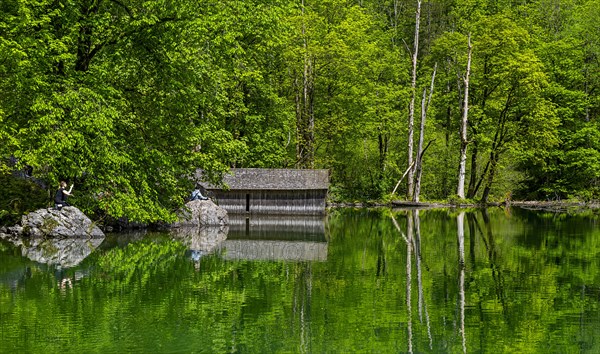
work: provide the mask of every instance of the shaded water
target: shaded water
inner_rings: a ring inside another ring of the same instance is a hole
[[[600,353],[600,244],[599,217],[592,213],[570,215],[495,208],[470,212],[446,211],[333,210],[327,218],[270,218],[233,220],[227,234],[210,231],[199,233],[114,234],[101,241],[79,240],[65,244],[29,243],[20,247],[0,242],[0,352],[243,352],[397,352],[474,353],[481,352]]]

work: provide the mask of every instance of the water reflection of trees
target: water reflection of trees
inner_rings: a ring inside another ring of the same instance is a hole
[[[453,342],[439,343],[440,335],[446,332],[447,325],[452,323],[456,340],[453,351],[486,351],[492,343],[502,343],[511,351],[542,350],[550,340],[559,351],[579,350],[579,346],[570,344],[562,340],[565,334],[578,328],[570,337],[577,337],[586,348],[594,347],[590,333],[597,325],[589,325],[590,314],[597,314],[599,288],[597,284],[600,246],[598,231],[588,227],[586,233],[582,233],[586,226],[595,224],[580,216],[561,216],[515,211],[509,212],[499,209],[489,209],[441,212],[421,212],[409,211],[396,214],[406,215],[405,225],[401,226],[394,220],[401,240],[408,245],[412,239],[413,247],[406,247],[406,313],[409,342],[405,350],[412,351],[428,350],[421,338],[417,346],[411,342],[418,331],[424,331],[422,322],[415,320],[414,311],[421,303],[415,303],[415,295],[424,291],[425,304],[433,305],[433,349]],[[419,230],[424,213],[428,230],[424,233]],[[418,262],[428,265],[419,271]],[[448,304],[456,304],[451,314]],[[576,318],[580,319],[580,326],[574,323]],[[444,342],[452,337],[444,334]]]
[[[458,259],[459,279],[458,283],[459,291],[458,303],[459,313],[459,331],[462,341],[462,346],[463,354],[467,352],[465,325],[465,251],[464,247],[465,243],[464,230],[464,219],[465,213],[461,211],[457,216],[457,227]]]
[[[579,302],[581,308],[572,308],[583,323],[589,316],[586,304],[590,303],[591,292],[597,294],[595,282],[589,275],[578,275],[581,269],[592,264],[598,264],[598,260],[578,263],[577,259],[588,259],[590,250],[569,248],[568,244],[576,244],[585,239],[593,254],[599,255],[600,243],[593,238],[576,238],[555,242],[561,231],[555,231],[556,224],[551,224],[534,235],[527,235],[526,243],[522,242],[523,234],[531,231],[521,219],[521,212],[506,212],[500,209],[492,210],[483,209],[474,211],[424,212],[426,216],[437,213],[436,218],[426,218],[427,231],[423,232],[421,211],[408,211],[392,214],[392,218],[399,240],[404,244],[405,302],[406,346],[403,350],[415,352],[454,347],[453,351],[485,350],[491,343],[508,341],[510,349],[517,351],[527,348],[526,343],[534,343],[534,347],[544,346],[543,337],[549,335],[550,326],[565,327],[559,320],[570,313],[555,308]],[[589,326],[580,326],[581,334],[577,336],[583,339],[583,343],[589,343]],[[552,248],[560,248],[563,253],[561,262],[557,262]],[[451,327],[457,341],[448,343],[449,336],[444,334]],[[433,322],[429,317],[430,303],[434,303]],[[563,267],[562,262],[571,262],[570,267]],[[455,304],[453,313],[448,311],[451,304]],[[401,226],[397,219],[398,215],[403,216]],[[583,285],[572,287],[572,281]],[[542,247],[547,247],[542,253],[537,249]],[[567,276],[568,273],[576,273],[575,277]],[[431,227],[432,220],[439,225]],[[570,346],[560,343],[562,349]],[[532,242],[535,237],[542,240]]]
[[[312,261],[225,259],[216,251],[204,259],[200,271],[195,270],[186,256],[188,246],[170,236],[160,240],[137,239],[122,247],[107,249],[88,258],[93,261],[92,273],[64,294],[56,291],[53,276],[36,271],[28,276],[29,288],[44,295],[34,299],[31,291],[17,292],[0,321],[23,314],[15,323],[25,329],[43,328],[55,342],[29,346],[28,351],[58,351],[68,345],[85,344],[86,338],[105,338],[101,345],[111,352],[123,347],[147,352],[158,347],[192,351],[200,347],[211,352],[408,352],[488,352],[496,349],[501,352],[550,352],[597,352],[598,309],[600,294],[598,283],[600,239],[598,231],[589,229],[587,234],[569,238],[569,224],[547,229],[537,242],[524,242],[523,233],[529,231],[517,211],[508,218],[501,209],[487,211],[441,211],[393,212],[393,224],[387,214],[362,211],[335,215],[338,219],[330,222],[327,262]],[[63,308],[78,308],[68,316],[90,319],[85,326],[73,325],[72,318],[64,316]],[[0,312],[3,299],[13,295],[0,280]],[[120,336],[133,328],[149,331],[131,336]],[[555,262],[558,256],[570,265]],[[156,336],[159,327],[164,336]]]
[[[406,297],[407,319],[408,352],[413,353],[413,327],[412,310],[413,306],[412,301],[412,267],[413,255],[416,264],[417,288],[418,299],[417,303],[419,322],[423,324],[423,312],[425,315],[425,320],[429,342],[429,349],[433,350],[433,341],[431,333],[430,321],[424,294],[422,278],[421,236],[421,228],[419,210],[409,210],[407,217],[407,231],[406,236],[392,215],[393,222],[397,230],[401,233],[402,237],[406,244]]]

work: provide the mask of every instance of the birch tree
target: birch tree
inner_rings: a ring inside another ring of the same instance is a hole
[[[426,150],[432,142],[431,140],[425,148],[423,145],[424,143],[425,127],[426,118],[428,109],[430,106],[434,88],[436,72],[437,72],[437,63],[436,63],[433,70],[428,99],[426,89],[423,90],[423,95],[421,105],[421,118],[419,139],[417,157],[415,167],[415,189],[413,199],[414,202],[419,202],[421,187],[421,183],[423,168],[423,157]]]
[[[414,165],[414,124],[415,108],[416,90],[417,70],[417,66],[419,46],[420,15],[421,9],[421,0],[417,0],[417,5],[415,15],[415,27],[413,48],[411,58],[412,69],[411,72],[411,97],[409,105],[408,124],[408,140],[407,163],[408,167],[407,184],[407,199],[412,201],[414,193],[414,167],[410,167]]]
[[[468,38],[467,67],[463,80],[464,85],[463,106],[460,127],[460,154],[458,178],[457,194],[460,199],[465,199],[465,188],[464,190],[466,169],[467,151],[468,142],[467,137],[468,116],[469,104],[469,80],[471,65],[471,56],[472,48],[469,33]]]

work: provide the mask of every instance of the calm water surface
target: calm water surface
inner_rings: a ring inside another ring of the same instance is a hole
[[[600,243],[599,216],[592,213],[567,214],[495,209],[472,211],[412,211],[334,210],[325,218],[260,218],[233,220],[229,230],[181,231],[174,233],[145,233],[113,234],[99,240],[33,241],[21,246],[0,242],[0,353],[138,352],[143,353],[239,352],[244,353],[314,352],[517,353],[600,353]]]

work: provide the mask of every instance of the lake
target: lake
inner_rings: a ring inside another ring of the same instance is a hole
[[[325,217],[270,217],[233,219],[228,230],[182,230],[170,233],[133,232],[107,235],[106,239],[58,240],[53,241],[31,240],[18,247],[3,240],[0,244],[0,352],[67,353],[74,352],[127,353],[317,353],[366,352],[389,353],[600,353],[600,217],[597,211],[559,213],[495,208],[466,210],[444,210],[334,209]]]

